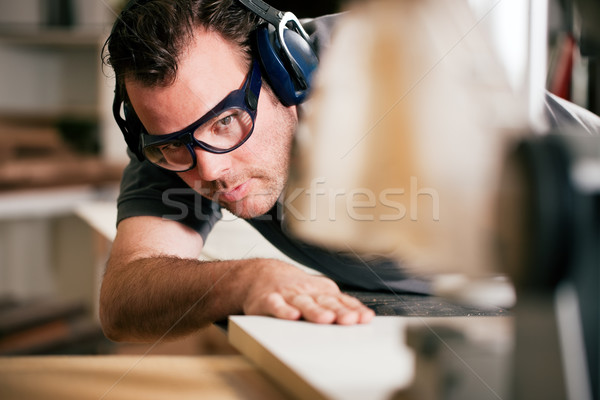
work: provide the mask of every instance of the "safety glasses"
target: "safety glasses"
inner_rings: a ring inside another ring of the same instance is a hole
[[[195,122],[180,131],[163,135],[150,135],[143,129],[141,135],[142,150],[146,159],[161,168],[176,172],[183,172],[195,168],[197,161],[194,147],[198,147],[211,153],[222,154],[235,150],[248,140],[253,132],[262,80],[258,63],[253,61],[251,69],[241,89],[232,91],[218,104]]]

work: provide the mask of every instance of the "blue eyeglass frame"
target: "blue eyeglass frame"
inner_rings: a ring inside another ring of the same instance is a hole
[[[193,163],[188,169],[176,172],[183,172],[192,169],[196,166],[197,160],[193,147],[197,146],[208,152],[216,154],[224,154],[233,151],[245,143],[253,133],[258,103],[262,82],[260,67],[257,61],[253,60],[251,69],[243,85],[242,89],[235,90],[231,92],[221,101],[214,107],[196,121],[183,129],[169,134],[159,135],[150,135],[143,127],[140,136],[143,152],[146,147],[157,145],[174,140],[181,140],[187,147],[192,157]],[[245,138],[233,147],[226,149],[220,149],[198,140],[194,136],[194,131],[200,126],[222,112],[232,108],[243,109],[250,115],[252,122],[252,128]],[[164,169],[168,169],[156,164],[153,164]]]

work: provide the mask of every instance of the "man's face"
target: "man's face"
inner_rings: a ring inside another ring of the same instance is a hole
[[[204,196],[215,201],[239,217],[250,218],[266,213],[275,203],[283,189],[287,178],[292,137],[297,123],[296,107],[284,107],[263,84],[260,94],[254,130],[250,138],[238,149],[226,154],[214,154],[195,147],[197,162],[195,169],[178,174],[188,185]],[[249,71],[241,50],[233,44],[226,41],[218,34],[199,28],[187,51],[180,58],[175,83],[165,87],[149,87],[132,80],[126,80],[127,91],[134,109],[149,134],[159,135],[175,132],[191,124],[211,109],[233,90],[240,89]]]

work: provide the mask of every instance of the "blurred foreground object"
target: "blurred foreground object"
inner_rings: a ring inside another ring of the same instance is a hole
[[[377,1],[358,3],[337,26],[328,52],[322,56],[304,121],[299,128],[287,196],[285,220],[294,234],[330,249],[362,255],[383,254],[398,260],[402,268],[418,276],[457,273],[476,278],[496,273],[507,273],[516,286],[514,350],[508,389],[499,377],[498,384],[511,399],[599,399],[600,391],[600,137],[581,131],[550,132],[531,119],[532,85],[527,96],[509,84],[480,23],[495,8],[474,17],[467,2],[440,0]],[[488,343],[481,345],[450,332],[432,338],[472,350],[473,359],[492,357]],[[426,399],[499,398],[487,389],[484,398],[467,386],[459,386],[464,396],[432,391]],[[431,373],[441,379],[452,376],[453,362]],[[435,355],[438,361],[457,354],[443,345]],[[419,340],[412,344],[420,357],[427,356],[425,349]],[[496,361],[505,366],[508,361],[505,352],[500,352]],[[496,367],[487,363],[483,372],[495,373]],[[418,331],[413,338],[420,339],[425,331]],[[426,386],[436,379],[425,376]],[[531,0],[528,5],[544,3]]]
[[[286,218],[292,231],[304,239],[336,250],[364,254],[383,254],[399,260],[408,271],[420,275],[445,272],[461,272],[473,276],[487,275],[496,270],[492,253],[493,211],[500,160],[508,132],[520,129],[527,125],[526,101],[514,96],[479,24],[465,1],[382,1],[358,3],[336,27],[330,50],[322,58],[305,119],[299,129],[287,197],[289,201]]]
[[[515,310],[516,324],[513,399],[598,399],[600,395],[600,183],[600,137],[576,130],[564,130],[545,135],[523,138],[507,153],[500,193],[500,208],[499,227],[502,263],[515,284],[518,300]]]
[[[480,399],[510,398],[515,400],[546,399],[592,400],[600,397],[600,197],[600,136],[592,136],[584,131],[563,129],[559,132],[524,137],[512,143],[504,158],[499,193],[499,213],[497,223],[501,265],[515,284],[518,300],[513,312],[515,319],[514,332],[499,334],[495,330],[476,339],[465,334],[465,326],[417,326],[408,333],[408,344],[415,350],[417,371],[410,398],[425,400],[473,398]]]

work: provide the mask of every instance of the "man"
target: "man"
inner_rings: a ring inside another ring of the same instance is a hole
[[[264,79],[257,93],[258,103],[253,132],[236,150],[217,155],[197,146],[193,147],[195,166],[183,172],[164,171],[147,161],[133,160],[125,172],[119,204],[118,230],[104,278],[100,300],[100,315],[106,335],[113,340],[148,341],[164,336],[174,337],[190,333],[207,324],[238,313],[266,315],[287,319],[304,319],[319,323],[357,324],[369,322],[374,313],[355,299],[342,293],[332,279],[307,274],[281,261],[266,259],[208,262],[198,261],[207,233],[220,216],[219,205],[244,218],[253,218],[267,213],[273,208],[285,185],[292,138],[298,118],[297,106],[283,106]],[[110,63],[115,70],[118,88],[134,111],[149,137],[179,131],[205,115],[234,90],[241,89],[262,72],[253,59],[257,57],[249,38],[260,19],[235,1],[185,1],[155,0],[133,5],[119,18],[107,43]],[[162,193],[169,188],[184,188],[184,184],[206,197],[187,200],[192,206],[186,220],[173,221],[161,217],[174,212],[166,206]],[[226,116],[217,123],[226,124],[232,117]]]
[[[151,0],[134,3],[120,16],[107,43],[109,55],[107,61],[114,69],[117,77],[117,97],[124,99],[127,121],[140,121],[128,128],[120,121],[131,149],[146,159],[142,162],[134,155],[124,174],[119,201],[118,229],[104,278],[100,299],[100,315],[106,335],[113,340],[146,341],[188,334],[209,323],[240,313],[272,316],[291,320],[300,318],[319,323],[357,324],[370,322],[374,313],[355,299],[340,292],[338,284],[372,290],[389,290],[428,293],[427,283],[405,276],[393,262],[383,259],[362,260],[347,254],[338,254],[301,242],[286,234],[279,218],[280,196],[286,183],[291,144],[299,113],[298,106],[287,101],[271,87],[273,79],[258,62],[257,50],[252,40],[259,18],[235,0]],[[220,216],[220,206],[249,221],[261,234],[292,258],[323,273],[328,277],[312,276],[279,260],[259,259],[207,262],[197,261],[206,237]],[[326,45],[331,18],[323,18],[306,25],[316,47]],[[549,109],[555,116],[564,112],[565,108],[550,98]],[[132,138],[142,137],[141,150]],[[559,118],[575,119],[567,113]]]

